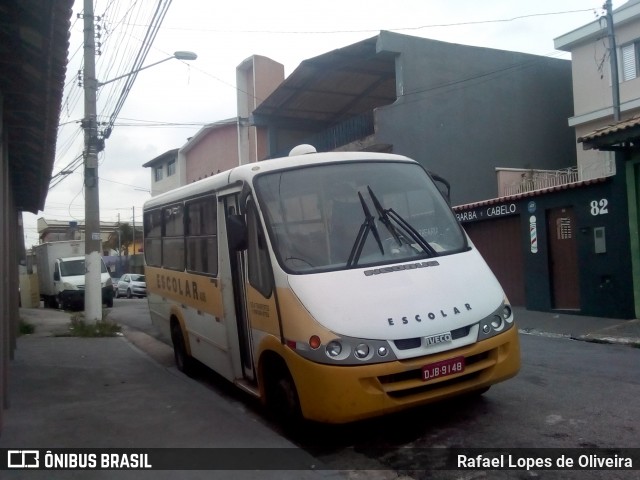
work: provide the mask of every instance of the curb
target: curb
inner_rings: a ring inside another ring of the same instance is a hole
[[[173,348],[165,343],[137,329],[122,325],[122,334],[127,341],[141,350],[163,367],[171,367],[175,366],[174,353]]]
[[[604,334],[602,333],[591,333],[583,335],[564,334],[547,332],[532,328],[518,329],[519,334],[545,337],[550,338],[561,338],[592,343],[609,344],[622,345],[640,348],[640,337],[624,337]]]
[[[613,344],[629,346],[637,348],[640,348],[640,338],[632,337],[619,337],[611,336],[600,334],[588,334],[580,336],[571,338],[575,340],[589,342],[594,343],[609,344]]]

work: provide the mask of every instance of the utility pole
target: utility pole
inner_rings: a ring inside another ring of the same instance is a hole
[[[95,42],[93,0],[84,0],[84,104],[85,114],[82,123],[84,131],[84,183],[85,205],[85,263],[86,267],[84,299],[85,303],[85,322],[94,323],[102,318],[101,265],[101,237],[99,207],[98,151],[99,147],[96,98],[98,85],[95,68]]]
[[[84,131],[84,183],[85,205],[85,263],[86,267],[84,299],[85,303],[85,322],[92,323],[102,319],[102,308],[101,273],[102,259],[99,197],[98,152],[104,148],[104,139],[98,138],[97,105],[97,89],[105,84],[128,77],[153,66],[175,58],[181,60],[196,60],[197,54],[187,51],[177,51],[172,56],[149,65],[138,68],[128,73],[103,82],[98,82],[95,69],[95,34],[93,0],[84,0],[84,86],[85,114],[81,124]],[[115,118],[117,112],[111,117]]]
[[[620,121],[620,104],[619,83],[618,70],[617,51],[614,28],[613,17],[612,4],[611,0],[606,0],[605,6],[606,10],[607,33],[610,52],[610,67],[612,75],[613,114],[615,123]]]
[[[118,213],[117,231],[118,235],[118,273],[122,272],[121,271],[122,263],[121,253],[122,253],[121,231],[120,220],[120,213]]]

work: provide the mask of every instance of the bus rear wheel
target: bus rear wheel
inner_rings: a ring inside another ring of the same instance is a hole
[[[171,325],[171,337],[173,346],[175,363],[179,371],[189,376],[193,375],[193,359],[187,352],[185,341],[180,326],[176,320]]]

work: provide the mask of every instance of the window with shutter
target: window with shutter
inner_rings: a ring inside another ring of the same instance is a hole
[[[626,81],[636,78],[638,73],[638,69],[637,44],[632,43],[627,45],[626,45],[621,48],[622,58],[622,66],[623,80]]]

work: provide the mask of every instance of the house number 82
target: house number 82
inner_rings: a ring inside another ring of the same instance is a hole
[[[599,200],[594,200],[590,202],[591,212],[593,216],[599,215],[608,214],[608,199],[601,199]]]

